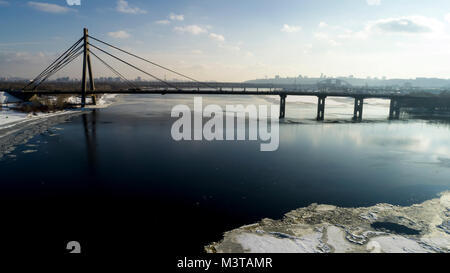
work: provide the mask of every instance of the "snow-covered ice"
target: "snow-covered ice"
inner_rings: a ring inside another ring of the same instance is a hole
[[[407,207],[394,206],[389,204],[380,204],[365,208],[342,208],[333,206],[312,204],[308,207],[295,210],[286,214],[282,220],[277,221],[269,219],[264,219],[258,223],[242,227],[225,233],[222,242],[213,243],[205,247],[206,252],[219,253],[313,253],[317,252],[348,253],[431,253],[439,252],[444,253],[450,253],[450,235],[447,230],[450,219],[450,192],[444,192],[437,198]],[[392,231],[385,228],[375,228],[379,226],[391,227]],[[381,223],[389,223],[386,225],[375,225]],[[406,232],[412,230],[418,233]]]

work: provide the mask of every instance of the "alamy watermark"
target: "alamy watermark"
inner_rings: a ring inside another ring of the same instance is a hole
[[[224,110],[221,106],[214,104],[203,106],[203,101],[202,97],[194,97],[194,110],[187,105],[177,105],[172,108],[171,115],[174,118],[178,118],[172,126],[171,131],[172,138],[176,141],[187,141],[194,140],[199,141],[203,140],[212,141],[261,141],[260,148],[261,151],[276,151],[279,146],[279,121],[278,116],[279,112],[278,107],[271,105],[245,105],[226,105]]]

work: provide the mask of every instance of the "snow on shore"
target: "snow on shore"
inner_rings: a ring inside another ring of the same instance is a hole
[[[341,208],[333,206],[312,204],[308,207],[295,210],[287,213],[283,219],[279,221],[265,219],[256,224],[245,226],[225,233],[224,238],[221,242],[211,244],[205,247],[206,251],[212,253],[346,253],[354,252],[361,253],[450,253],[450,192],[445,192],[438,198],[408,207],[401,207],[388,204],[380,204],[366,208]]]
[[[116,101],[117,94],[103,94],[102,96],[98,96],[97,100],[96,105],[89,105],[92,102],[90,97],[86,97],[86,102],[88,105],[86,108],[91,109],[100,108],[104,108],[109,106]],[[76,96],[73,96],[69,98],[68,97],[67,102],[73,104],[81,104],[81,98]]]
[[[84,109],[70,109],[48,113],[24,113],[12,110],[6,106],[6,103],[16,103],[20,101],[10,95],[0,92],[0,99],[4,106],[0,110],[0,161],[4,156],[15,157],[11,154],[17,145],[25,144],[30,139],[36,135],[47,131],[54,126],[64,122],[71,118],[74,115],[97,108],[103,108],[108,106],[115,102],[115,95],[100,96],[95,106],[89,106]],[[79,98],[73,97],[68,99],[72,102],[78,102]],[[33,152],[35,150],[27,150],[23,153]]]
[[[23,113],[7,109],[5,110],[0,110],[0,129],[10,128],[14,126],[19,125],[26,122],[35,121],[46,118],[74,113],[81,112],[77,110],[71,110],[59,111],[51,113],[35,113],[37,114]]]
[[[69,114],[78,113],[82,111],[81,109],[71,109],[60,111],[53,112],[49,113],[25,113],[12,110],[7,107],[2,107],[0,110],[0,129],[9,128],[20,124],[47,118],[61,115],[65,115]],[[89,106],[85,109],[99,108],[107,107],[113,103],[117,95],[111,94],[100,96],[96,106]],[[22,102],[20,100],[10,95],[5,92],[0,92],[0,104],[10,104]],[[73,96],[68,99],[68,103],[81,103],[81,99],[77,97]]]

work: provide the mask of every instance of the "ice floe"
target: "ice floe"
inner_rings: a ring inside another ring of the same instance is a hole
[[[282,220],[264,219],[258,223],[242,227],[225,233],[222,242],[213,243],[205,247],[206,252],[221,253],[347,253],[417,253],[450,252],[450,235],[449,231],[450,215],[450,192],[444,192],[437,198],[407,207],[394,206],[389,204],[379,204],[371,207],[361,208],[342,208],[333,206],[313,204],[305,208],[301,208],[287,213]]]

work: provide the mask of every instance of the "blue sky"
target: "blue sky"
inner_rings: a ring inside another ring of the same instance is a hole
[[[450,0],[425,1],[421,0],[232,0],[155,1],[129,0],[81,0],[81,5],[76,5],[80,0],[27,1],[0,0],[0,38],[0,76],[32,77],[81,36],[83,27],[89,27],[90,34],[202,80],[238,81],[276,75],[289,76],[306,75],[312,77],[323,73],[329,76],[383,77],[393,78],[436,77],[449,78],[450,42]],[[80,64],[76,63],[64,71],[57,75],[79,77]],[[130,78],[142,75],[110,61]],[[101,64],[95,63],[97,77],[111,75]],[[135,63],[160,76],[174,77],[137,62]]]

